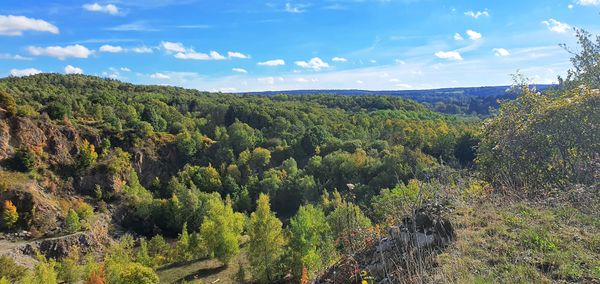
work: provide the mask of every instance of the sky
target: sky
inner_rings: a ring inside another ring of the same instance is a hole
[[[511,83],[511,75],[519,71],[534,83],[553,83],[570,68],[569,53],[559,46],[562,42],[577,51],[573,28],[583,28],[595,34],[600,34],[600,0],[514,0],[492,1],[382,0],[300,0],[278,1],[234,0],[115,0],[111,1],[37,0],[0,0],[0,77],[25,76],[42,72],[67,73],[81,73],[143,84],[173,85],[209,91],[234,92],[303,89],[345,89],[392,90],[507,85]]]

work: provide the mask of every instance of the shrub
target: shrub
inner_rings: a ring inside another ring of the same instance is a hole
[[[13,259],[7,256],[0,256],[0,278],[4,278],[7,280],[14,282],[22,277],[25,273],[27,269],[26,268],[15,263]]]
[[[34,170],[35,166],[35,154],[31,150],[24,148],[19,148],[15,153],[15,155],[13,159],[13,164],[15,169],[21,171],[28,172]]]
[[[75,210],[71,209],[70,209],[68,213],[65,221],[66,225],[66,230],[70,233],[74,233],[80,230],[81,230],[81,225],[79,217]]]
[[[7,111],[8,115],[12,116],[16,115],[17,111],[17,107],[16,102],[13,96],[10,94],[4,91],[0,91],[0,107],[4,108]]]
[[[90,144],[88,140],[84,140],[81,146],[79,155],[77,163],[79,168],[82,169],[88,168],[96,163],[98,156],[98,154],[96,153],[94,144]]]

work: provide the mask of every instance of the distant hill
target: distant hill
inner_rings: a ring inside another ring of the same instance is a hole
[[[330,94],[348,96],[367,96],[371,95],[394,96],[411,99],[424,104],[431,109],[440,112],[452,114],[473,114],[486,116],[490,114],[490,108],[494,109],[498,107],[498,100],[513,99],[518,95],[510,91],[510,86],[486,86],[482,87],[470,87],[448,88],[421,90],[385,90],[381,91],[359,90],[300,90],[278,91],[249,92],[244,94],[275,95],[284,94],[298,96],[320,94]],[[541,91],[552,87],[555,85],[534,85],[536,89]]]

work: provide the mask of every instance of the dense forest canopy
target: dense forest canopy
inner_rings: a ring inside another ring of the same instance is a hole
[[[385,242],[383,226],[391,231],[415,227],[422,210],[462,210],[453,217],[464,222],[456,229],[484,244],[486,238],[500,238],[502,254],[497,265],[484,271],[485,280],[513,277],[521,282],[552,279],[584,281],[600,275],[597,246],[600,239],[596,216],[600,154],[600,93],[597,88],[599,42],[590,41],[588,33],[578,33],[584,51],[573,59],[575,68],[558,87],[537,91],[524,82],[517,82],[513,100],[500,102],[497,113],[485,120],[468,114],[490,115],[478,108],[492,103],[455,104],[456,111],[448,111],[395,96],[351,96],[324,94],[288,95],[222,94],[173,87],[136,85],[92,76],[48,74],[0,79],[0,155],[0,195],[2,199],[2,231],[11,232],[26,228],[37,238],[68,237],[84,231],[94,235],[94,241],[105,242],[105,251],[97,254],[65,253],[59,263],[39,253],[34,270],[26,270],[7,257],[0,257],[0,282],[44,283],[73,282],[83,279],[88,283],[158,283],[157,269],[163,270],[207,258],[216,259],[227,269],[242,253],[250,268],[253,280],[262,283],[281,281],[306,283],[340,260],[352,259],[358,252],[365,253],[369,246],[380,253]],[[590,210],[567,208],[548,217],[522,204],[517,213],[505,211],[466,221],[485,204],[495,208],[505,195],[575,204],[573,194],[591,199]],[[581,244],[568,246],[575,236],[552,236],[554,218],[570,218],[567,223],[582,226]],[[475,243],[473,251],[459,251],[471,262],[455,263],[440,257],[441,270],[458,266],[469,271],[482,266],[477,258],[486,254]],[[422,271],[432,264],[415,261],[392,273],[389,277],[411,277],[415,268],[419,279],[433,280]],[[513,265],[511,258],[523,253],[536,256]],[[235,281],[242,282],[247,279],[241,259]],[[476,279],[449,273],[457,283]],[[109,237],[109,231],[121,234],[118,242]],[[523,220],[535,220],[533,229]],[[433,228],[445,227],[432,220]]]

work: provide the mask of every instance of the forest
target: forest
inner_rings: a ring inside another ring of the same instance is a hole
[[[2,203],[0,254],[21,243],[27,245],[61,238],[69,243],[61,252],[45,250],[43,246],[0,256],[0,283],[164,283],[170,269],[208,260],[218,261],[217,271],[236,269],[224,283],[326,283],[325,274],[350,256],[359,254],[388,228],[428,206],[444,207],[456,233],[456,240],[442,251],[437,249],[423,265],[408,264],[384,277],[403,283],[455,282],[460,283],[523,283],[555,281],[595,283],[600,277],[600,225],[598,188],[600,157],[600,105],[598,52],[600,41],[580,30],[581,54],[573,57],[573,68],[559,85],[538,90],[519,74],[507,96],[465,101],[465,94],[441,98],[432,93],[425,103],[391,95],[273,94],[239,94],[213,93],[168,86],[140,85],[86,75],[41,74],[0,79],[0,196]],[[206,280],[184,277],[178,282]]]

